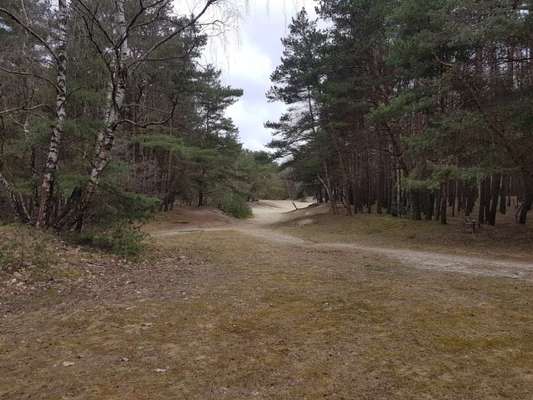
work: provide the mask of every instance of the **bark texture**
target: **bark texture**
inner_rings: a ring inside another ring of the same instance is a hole
[[[50,201],[53,195],[54,186],[58,167],[61,143],[64,132],[64,128],[66,117],[67,85],[67,45],[68,35],[67,31],[68,17],[68,5],[66,0],[59,0],[58,5],[59,22],[58,33],[58,45],[56,53],[57,63],[56,122],[51,134],[47,159],[41,185],[40,192],[39,206],[36,219],[36,225],[42,227],[48,224]]]

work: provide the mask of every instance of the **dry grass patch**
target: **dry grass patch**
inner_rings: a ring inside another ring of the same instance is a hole
[[[31,268],[37,270],[41,270],[51,267],[57,260],[57,256],[54,250],[59,244],[57,240],[52,235],[48,235],[37,231],[29,227],[17,225],[9,225],[7,226],[0,226],[0,273],[13,272],[23,269]]]
[[[214,227],[227,225],[235,220],[226,215],[220,210],[211,208],[190,208],[180,207],[167,212],[158,213],[152,221],[144,226],[144,230],[149,233],[158,232],[169,230],[184,229],[198,227]]]
[[[527,399],[533,395],[533,317],[530,311],[533,300],[532,285],[520,281],[420,271],[400,266],[388,260],[354,253],[270,244],[235,232],[208,232],[163,239],[161,252],[168,258],[169,269],[156,268],[138,276],[131,269],[127,279],[138,282],[128,290],[120,289],[126,283],[109,275],[106,284],[116,286],[115,292],[99,293],[99,297],[78,300],[75,292],[64,296],[64,305],[4,317],[0,339],[0,399],[8,399],[223,399],[418,399]],[[171,270],[172,258],[189,260],[185,275],[183,265]]]
[[[381,216],[375,215],[361,214],[351,217],[323,214],[311,215],[307,215],[299,217],[281,226],[283,231],[301,238],[316,242],[337,242],[346,243],[355,242],[373,246],[394,247],[457,253],[461,254],[493,257],[514,258],[520,260],[533,260],[533,252],[531,246],[533,242],[533,224],[522,226],[515,224],[509,216],[500,218],[497,227],[485,226],[475,235],[464,230],[462,218],[449,218],[449,225],[442,225],[433,221],[418,221],[402,218],[396,218],[386,215]],[[301,220],[308,220],[312,218],[313,223],[301,224]]]

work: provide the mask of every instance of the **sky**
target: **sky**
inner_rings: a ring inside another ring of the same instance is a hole
[[[240,101],[228,109],[228,114],[239,128],[241,140],[246,148],[253,150],[263,150],[271,138],[271,131],[263,127],[265,121],[278,119],[284,109],[283,103],[268,103],[265,94],[270,86],[270,74],[280,62],[282,51],[281,38],[287,35],[287,27],[294,15],[304,6],[312,17],[314,13],[314,0],[238,0],[233,0],[233,7],[216,10],[204,17],[202,21],[207,22],[213,18],[213,12],[220,18],[227,22],[224,34],[214,34],[205,50],[204,62],[214,64],[221,70],[224,83],[244,90],[244,94]],[[178,11],[188,12],[201,9],[202,0],[175,0]]]

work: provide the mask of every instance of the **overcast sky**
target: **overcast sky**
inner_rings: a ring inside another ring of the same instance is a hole
[[[229,109],[228,113],[239,128],[241,139],[246,148],[254,150],[264,149],[266,144],[271,140],[271,132],[262,125],[268,120],[277,120],[284,108],[280,103],[268,103],[264,94],[270,86],[269,76],[275,67],[279,64],[282,51],[280,39],[287,34],[287,26],[293,16],[304,6],[314,16],[314,0],[249,0],[246,8],[244,0],[234,0],[235,8],[240,14],[223,37],[212,38],[206,50],[206,61],[215,64],[222,70],[225,83],[244,90],[244,95],[239,102]],[[202,3],[200,0],[176,0],[177,9],[198,10]],[[208,15],[203,20],[207,22],[213,15]]]

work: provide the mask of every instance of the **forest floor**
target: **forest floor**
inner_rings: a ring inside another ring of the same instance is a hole
[[[153,238],[152,250],[140,260],[128,261],[67,246],[50,238],[48,246],[56,260],[51,270],[0,275],[0,399],[373,399],[533,399],[533,256],[531,227],[503,226],[505,237],[486,227],[479,235],[463,233],[459,221],[452,220],[450,226],[363,215],[349,219],[327,215],[321,207],[295,211],[289,202],[262,202],[255,206],[255,219],[239,223],[212,210],[176,210],[147,227]]]

